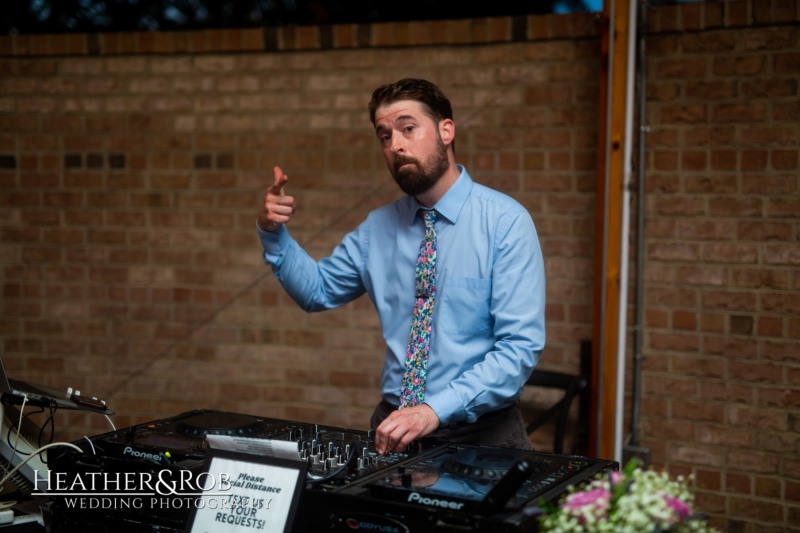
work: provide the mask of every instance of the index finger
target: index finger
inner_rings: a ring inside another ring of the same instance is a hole
[[[268,190],[271,194],[278,195],[284,195],[283,188],[288,181],[288,176],[285,175],[280,167],[274,166],[274,181]]]

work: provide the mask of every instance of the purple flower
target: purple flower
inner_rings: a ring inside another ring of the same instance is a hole
[[[664,500],[677,516],[676,523],[684,520],[690,516],[692,512],[690,507],[682,500],[668,495],[664,495]]]
[[[597,517],[604,517],[610,501],[610,491],[604,488],[597,488],[583,492],[577,492],[570,495],[566,498],[563,504],[563,509],[570,514],[580,517],[584,517],[588,515],[593,515]]]

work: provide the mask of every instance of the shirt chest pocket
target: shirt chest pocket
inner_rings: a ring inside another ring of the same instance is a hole
[[[485,279],[447,276],[443,284],[439,321],[444,331],[453,334],[465,336],[474,336],[484,334],[491,329],[490,299],[491,295],[491,280]]]

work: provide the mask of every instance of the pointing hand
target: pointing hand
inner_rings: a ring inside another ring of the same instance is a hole
[[[295,211],[295,198],[285,195],[284,187],[288,181],[288,177],[283,172],[279,166],[274,167],[274,182],[266,191],[258,216],[258,226],[265,231],[274,231],[282,224],[288,223]]]

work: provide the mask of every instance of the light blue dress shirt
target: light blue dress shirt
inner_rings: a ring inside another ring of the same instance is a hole
[[[510,405],[522,394],[524,383],[538,360],[545,343],[545,280],[543,259],[535,227],[528,211],[511,197],[474,182],[462,166],[460,177],[433,208],[441,215],[437,217],[436,298],[431,337],[425,401],[438,415],[442,426],[460,421],[473,422],[482,414]],[[263,256],[290,297],[303,309],[310,312],[336,308],[368,293],[377,311],[387,347],[380,390],[384,399],[397,406],[415,298],[415,264],[425,225],[419,212],[422,206],[410,195],[375,210],[352,232],[346,235],[330,256],[316,263],[290,236],[284,225],[272,233],[258,229],[264,251]]]

